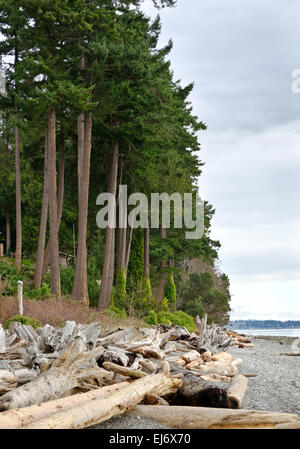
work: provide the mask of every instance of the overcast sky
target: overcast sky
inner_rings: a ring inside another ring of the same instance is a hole
[[[220,240],[223,246],[220,252],[221,268],[230,276],[232,299],[232,319],[300,319],[300,94],[291,93],[292,72],[300,67],[300,1],[293,0],[178,0],[178,7],[160,11],[163,26],[161,45],[172,39],[175,45],[170,57],[176,80],[181,78],[183,85],[195,81],[195,88],[191,97],[195,113],[208,125],[208,130],[199,135],[202,146],[201,159],[206,163],[199,184],[201,196],[217,209],[213,222],[212,237]],[[146,0],[143,10],[154,17],[157,13],[150,1]]]

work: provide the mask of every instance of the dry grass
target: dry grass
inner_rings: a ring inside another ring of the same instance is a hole
[[[44,300],[34,300],[24,299],[24,315],[30,316],[40,321],[43,325],[47,323],[55,327],[64,327],[66,320],[73,320],[77,323],[86,324],[97,321],[101,322],[101,333],[112,331],[120,327],[124,328],[132,325],[145,326],[144,322],[133,316],[126,319],[113,318],[106,312],[100,312],[95,309],[86,307],[79,304],[66,298],[59,300],[52,298],[48,298]],[[18,303],[17,298],[11,297],[0,297],[0,323],[3,325],[8,318],[18,314]]]

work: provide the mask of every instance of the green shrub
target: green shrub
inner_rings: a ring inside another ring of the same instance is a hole
[[[44,282],[40,288],[36,288],[28,289],[28,291],[25,287],[24,295],[32,299],[43,299],[49,297],[51,297],[51,290],[49,286],[49,285],[45,284]]]
[[[74,270],[73,266],[67,266],[69,267],[61,268],[60,271],[61,291],[63,295],[71,295],[73,287],[74,277]]]
[[[151,310],[144,320],[147,324],[154,325],[158,324],[158,320],[156,312],[153,310]]]
[[[152,298],[152,291],[150,278],[148,277],[145,281],[145,294],[147,298]]]
[[[158,324],[159,323],[168,324],[173,323],[174,325],[178,325],[182,327],[184,327],[190,332],[195,332],[196,330],[196,326],[195,326],[193,317],[180,310],[177,311],[172,313],[172,312],[161,311],[157,313]]]
[[[159,304],[159,309],[162,311],[168,312],[169,310],[169,303],[168,298],[164,297],[160,305]]]
[[[127,317],[126,311],[118,308],[118,307],[111,305],[106,311],[110,317],[118,319],[126,319]]]
[[[168,300],[169,305],[172,310],[175,311],[176,307],[176,298],[177,300],[176,293],[176,287],[174,281],[173,273],[170,273],[169,279],[168,280],[165,286],[164,293],[164,295]]]
[[[24,316],[19,314],[8,319],[4,324],[4,329],[8,329],[9,327],[10,322],[19,322],[22,324],[26,325],[30,325],[35,329],[36,329],[43,326],[42,325],[39,320],[36,319],[28,316]]]
[[[4,296],[15,296],[17,293],[17,280],[23,280],[22,273],[19,272],[16,266],[13,262],[9,262],[1,259],[0,268],[0,275],[1,283],[3,286],[1,293]]]
[[[124,269],[122,269],[119,274],[117,278],[116,287],[114,295],[114,305],[118,308],[123,310],[126,306],[126,274]]]
[[[198,315],[201,318],[203,318],[206,312],[202,302],[202,296],[197,296],[199,297],[195,298],[183,303],[182,307],[183,311],[190,315],[194,317]]]

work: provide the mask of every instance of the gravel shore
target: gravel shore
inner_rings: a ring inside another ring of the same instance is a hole
[[[291,346],[294,339],[282,337],[250,337],[254,344],[255,348],[242,349],[237,346],[230,348],[229,352],[236,358],[240,358],[244,361],[239,367],[239,373],[252,374],[258,374],[258,377],[248,378],[248,390],[243,405],[243,409],[252,409],[279,412],[292,413],[300,416],[300,357],[280,356],[281,353],[291,352]],[[167,429],[154,421],[141,418],[120,416],[93,427],[95,429]],[[228,387],[228,384],[218,384],[221,386]]]
[[[239,367],[239,373],[258,373],[257,377],[248,379],[248,390],[243,404],[243,408],[279,412],[292,413],[300,415],[300,357],[280,356],[281,353],[293,352],[291,346],[294,339],[290,339],[282,337],[271,338],[253,337],[251,339],[255,346],[253,349],[242,349],[235,347],[230,349],[231,354],[236,358],[242,358],[243,362]]]

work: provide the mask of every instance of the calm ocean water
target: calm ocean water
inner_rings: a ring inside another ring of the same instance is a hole
[[[269,336],[281,336],[296,337],[300,337],[300,329],[233,329],[238,333],[239,333],[247,335],[252,335],[254,336],[258,335]]]

